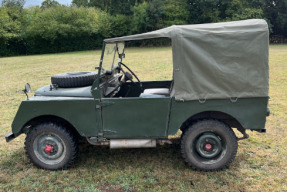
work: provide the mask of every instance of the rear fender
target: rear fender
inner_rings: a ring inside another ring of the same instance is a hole
[[[261,98],[239,98],[235,101],[228,99],[221,99],[207,100],[203,102],[197,101],[189,101],[181,102],[173,100],[172,103],[170,118],[169,128],[168,135],[174,135],[181,128],[183,124],[197,115],[202,113],[211,112],[218,112],[223,114],[227,114],[228,116],[233,117],[236,121],[232,122],[231,126],[238,128],[240,126],[245,129],[257,130],[261,130],[265,128],[266,116],[268,97],[263,97]],[[237,121],[237,125],[233,123]],[[214,118],[213,116],[209,118]]]

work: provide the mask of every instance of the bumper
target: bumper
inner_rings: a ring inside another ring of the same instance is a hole
[[[266,116],[269,116],[270,114],[270,110],[267,106],[267,111]]]
[[[5,136],[6,142],[9,142],[15,138],[17,137],[14,135],[15,134],[11,132],[9,133]]]

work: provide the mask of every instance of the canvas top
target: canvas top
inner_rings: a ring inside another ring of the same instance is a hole
[[[269,74],[268,65],[269,33],[266,21],[261,19],[251,19],[249,20],[206,24],[186,25],[175,25],[151,32],[108,39],[103,40],[106,43],[110,43],[157,38],[170,38],[172,43],[173,59],[173,69],[175,100],[217,99],[236,98],[259,97],[268,97]]]

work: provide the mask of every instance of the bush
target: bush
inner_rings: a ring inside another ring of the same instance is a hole
[[[27,43],[27,53],[44,53],[59,52],[92,49],[99,47],[99,39],[103,39],[102,38],[99,31],[102,26],[99,22],[99,12],[101,11],[91,8],[83,8],[60,6],[56,6],[58,7],[43,10],[33,18],[33,21],[27,26],[24,38]]]
[[[287,24],[287,5],[286,0],[275,3],[269,0],[232,0],[228,1],[214,0],[140,0],[115,0],[111,1],[101,0],[73,0],[73,4],[69,7],[61,5],[55,0],[45,0],[41,7],[37,6],[23,9],[24,0],[3,0],[0,9],[0,56],[5,56],[27,54],[52,53],[72,51],[96,49],[101,47],[103,39],[132,34],[150,31],[176,24],[189,24],[239,20],[253,18],[265,18],[269,25],[271,35],[280,35],[286,38]],[[168,45],[165,40],[136,42],[129,45],[149,46]]]

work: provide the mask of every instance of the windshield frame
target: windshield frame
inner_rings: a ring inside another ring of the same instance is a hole
[[[98,73],[99,75],[104,74],[107,72],[111,72],[115,70],[120,62],[122,62],[122,59],[125,57],[120,57],[121,54],[123,55],[125,50],[125,42],[117,42],[115,43],[103,43],[103,45],[99,67],[95,67],[99,70]],[[114,51],[112,65],[111,63],[110,68],[106,69],[103,68],[104,59],[106,50],[106,46],[109,44],[115,44],[115,48],[116,47]],[[119,44],[123,44],[123,47],[122,52],[123,53],[119,53]],[[118,62],[116,62],[116,55],[118,55]]]

